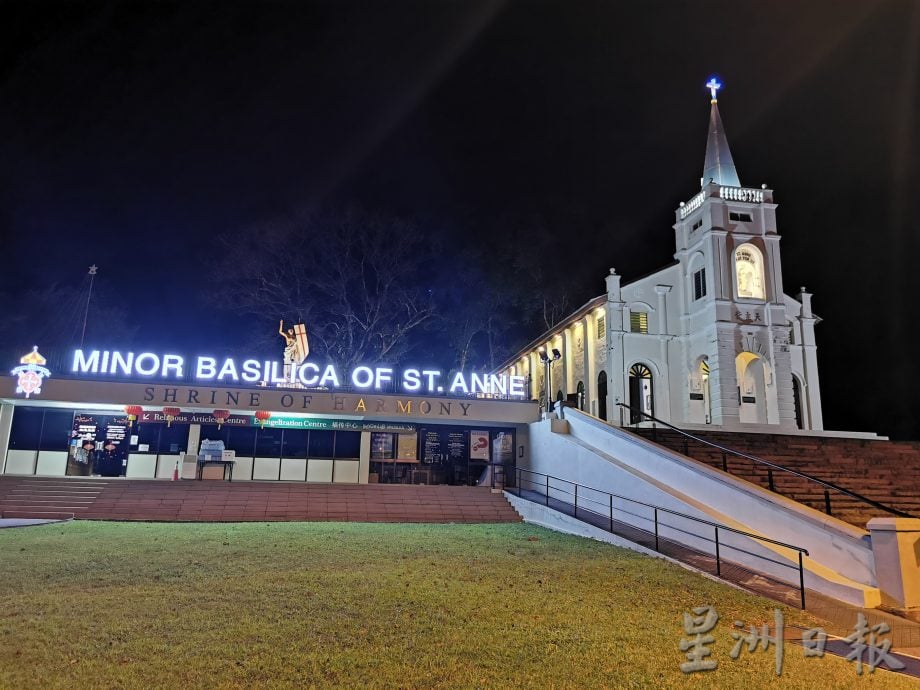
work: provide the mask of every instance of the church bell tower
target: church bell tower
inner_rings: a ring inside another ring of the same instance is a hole
[[[718,106],[719,81],[714,77],[706,84],[711,96],[708,134],[700,191],[676,210],[676,258],[682,268],[683,293],[684,353],[688,374],[683,416],[689,422],[742,428],[746,425],[777,425],[788,429],[797,427],[789,339],[786,298],[783,289],[779,241],[773,192],[764,185],[756,188],[742,185],[729,148]]]

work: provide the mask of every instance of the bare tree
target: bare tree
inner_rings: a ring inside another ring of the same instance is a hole
[[[547,330],[551,329],[566,316],[569,307],[567,293],[561,290],[543,296],[542,303],[542,310],[543,324]]]
[[[312,349],[347,370],[365,360],[399,362],[411,347],[410,335],[435,315],[430,291],[419,284],[431,276],[430,251],[421,233],[407,221],[370,215],[353,209],[335,214],[318,214],[265,224],[249,230],[242,239],[236,234],[223,237],[225,252],[215,269],[222,283],[212,298],[231,310],[256,317],[266,325],[266,333],[274,335],[278,318],[306,324]]]

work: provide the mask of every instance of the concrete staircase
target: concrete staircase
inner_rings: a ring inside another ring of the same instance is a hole
[[[693,429],[692,434],[708,441],[814,476],[915,516],[920,516],[920,443],[814,436],[698,431]],[[689,439],[673,430],[644,428],[633,431],[668,448],[719,469],[723,468],[722,452],[705,444]],[[774,488],[778,493],[825,513],[825,496],[822,486],[787,473],[773,471]],[[842,494],[830,491],[831,515],[863,529],[871,517],[891,517],[890,513],[872,507]],[[729,473],[769,489],[768,468],[732,454],[726,454],[726,466]]]
[[[521,519],[503,495],[481,487],[411,485],[332,485],[278,482],[167,481],[159,480],[21,478],[0,476],[0,517],[173,521],[342,521],[440,523],[476,523],[517,522]]]
[[[107,481],[75,478],[71,479],[45,479],[0,477],[0,518],[53,519],[70,519],[82,514],[90,508],[105,488]]]

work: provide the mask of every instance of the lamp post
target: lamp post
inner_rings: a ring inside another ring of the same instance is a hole
[[[561,354],[559,350],[555,348],[552,349],[552,356],[549,355],[544,347],[540,347],[539,350],[540,359],[544,364],[545,371],[544,376],[545,408],[548,414],[552,410],[551,388],[551,364],[561,358]]]

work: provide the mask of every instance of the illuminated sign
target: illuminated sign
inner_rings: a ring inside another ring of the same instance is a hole
[[[316,418],[285,416],[273,416],[263,421],[250,414],[231,414],[227,419],[219,420],[208,413],[183,412],[173,417],[172,424],[184,425],[195,424],[216,425],[219,421],[223,426],[236,427],[248,427],[319,430],[366,431],[400,433],[408,433],[416,430],[416,425],[407,423],[356,419]],[[166,417],[159,411],[144,411],[138,418],[138,424],[166,422]]]
[[[345,377],[334,364],[300,363],[253,359],[221,358],[202,356],[189,359],[177,354],[76,349],[71,359],[70,374],[77,375],[154,378],[161,380],[184,380],[189,377],[196,382],[237,384],[246,383],[268,386],[335,390],[347,384],[359,390],[384,390],[395,386],[406,392],[420,394],[451,394],[496,396],[522,398],[526,396],[526,377],[521,375],[483,374],[458,372],[446,375],[440,370],[431,369],[407,368],[399,372],[388,366],[357,366]]]
[[[46,360],[38,351],[37,346],[33,346],[33,351],[20,359],[20,365],[11,370],[11,374],[18,377],[16,392],[21,393],[27,398],[41,393],[43,380],[51,376],[50,370],[45,367]]]

